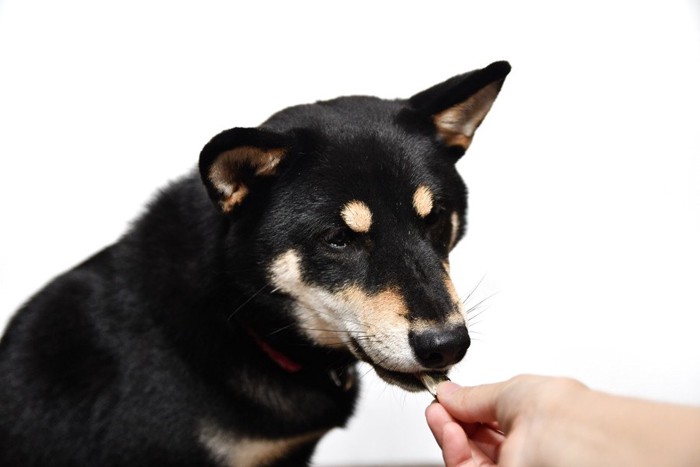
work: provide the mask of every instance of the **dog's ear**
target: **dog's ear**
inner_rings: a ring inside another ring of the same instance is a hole
[[[274,175],[280,163],[292,147],[292,137],[261,129],[251,128],[233,128],[218,134],[207,143],[201,152],[199,162],[200,174],[210,196],[224,213],[229,213],[245,199],[255,178]]]
[[[408,100],[410,108],[422,118],[431,118],[438,136],[446,146],[455,148],[462,153],[469,147],[474,133],[489,111],[501,88],[506,77],[511,69],[509,62],[502,61],[493,63],[485,68],[472,71],[452,78],[415,95]]]

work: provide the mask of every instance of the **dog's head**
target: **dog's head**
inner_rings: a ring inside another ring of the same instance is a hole
[[[410,390],[423,389],[414,375],[423,372],[445,372],[464,357],[470,343],[462,303],[449,277],[448,254],[465,232],[467,203],[466,188],[455,167],[495,99],[511,66],[499,61],[483,69],[457,76],[405,100],[385,100],[369,97],[348,97],[285,109],[256,129],[233,128],[216,136],[203,148],[199,170],[210,195],[223,212],[229,217],[237,236],[245,238],[249,262],[262,271],[275,294],[282,297],[299,333],[318,346],[347,349],[357,357],[371,364],[382,378]]]

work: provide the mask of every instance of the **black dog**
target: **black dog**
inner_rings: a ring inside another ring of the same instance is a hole
[[[196,466],[307,465],[318,440],[331,428],[344,425],[351,415],[358,390],[354,367],[358,359],[370,363],[384,380],[410,390],[423,390],[419,378],[426,374],[443,374],[464,356],[470,342],[460,301],[448,276],[448,254],[465,231],[466,188],[454,167],[497,95],[511,66],[501,62],[458,76],[405,100],[383,100],[371,97],[347,97],[282,110],[258,128],[233,128],[214,137],[202,150],[198,172],[166,188],[122,239],[55,280],[25,305],[14,318],[0,344],[0,466]]]

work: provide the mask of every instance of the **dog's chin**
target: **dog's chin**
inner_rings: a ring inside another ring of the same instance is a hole
[[[395,385],[409,392],[417,392],[424,391],[427,389],[419,379],[417,373],[404,373],[387,370],[374,364],[373,366],[375,371],[379,377],[389,384]]]

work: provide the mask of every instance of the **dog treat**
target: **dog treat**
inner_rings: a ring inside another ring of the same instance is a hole
[[[418,373],[416,376],[420,379],[423,384],[430,394],[437,398],[437,386],[441,383],[447,381],[451,381],[445,373]]]

